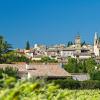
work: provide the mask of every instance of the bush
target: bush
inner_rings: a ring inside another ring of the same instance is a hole
[[[100,71],[95,71],[95,72],[90,74],[91,79],[94,80],[100,80]]]
[[[96,88],[100,89],[100,81],[97,80],[93,81],[95,80],[82,81],[78,81],[70,79],[71,80],[66,79],[62,80],[63,79],[59,79],[57,80],[53,80],[53,82],[57,85],[58,85],[63,89],[67,88],[70,89],[96,89]]]
[[[16,77],[14,78],[19,78],[18,73],[18,69],[14,67],[10,67],[8,66],[3,69],[2,67],[0,70],[0,78],[4,77],[3,76],[3,74],[7,74],[9,76]]]

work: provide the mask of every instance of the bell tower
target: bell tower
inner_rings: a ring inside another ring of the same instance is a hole
[[[98,37],[97,32],[95,32],[94,39],[94,46],[98,45]]]
[[[81,53],[81,40],[80,35],[77,35],[75,41],[75,45],[76,51],[77,53]]]
[[[97,32],[95,32],[94,39],[94,52],[95,56],[100,56],[100,48],[99,43],[98,36]]]

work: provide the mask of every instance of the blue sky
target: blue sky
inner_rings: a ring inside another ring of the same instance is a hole
[[[53,44],[66,43],[69,41],[74,41],[74,39],[78,31],[80,34],[83,42],[84,40],[89,43],[93,43],[93,39],[94,33],[95,31],[99,33],[100,33],[100,0],[0,0],[0,35],[3,35],[6,39],[8,42],[12,44],[14,48],[21,48],[25,47],[25,43],[28,39],[30,41],[31,45],[34,45],[35,43],[51,45]]]

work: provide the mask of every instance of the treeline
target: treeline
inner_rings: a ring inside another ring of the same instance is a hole
[[[100,65],[97,64],[93,58],[86,59],[82,60],[71,58],[69,56],[68,61],[68,63],[63,65],[64,69],[70,73],[86,73],[90,74],[91,79],[95,79],[100,80],[100,76],[99,78],[100,72]]]

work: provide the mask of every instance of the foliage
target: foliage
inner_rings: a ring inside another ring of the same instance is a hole
[[[13,79],[15,78],[5,76],[1,81],[0,79],[0,100],[99,100],[100,98],[100,90],[96,89],[98,90],[75,90],[63,89],[59,88],[59,86],[57,85],[55,85],[52,83],[47,84],[43,85],[42,86],[40,81],[30,82],[32,81],[18,80],[16,83],[16,79]]]
[[[81,43],[81,46],[86,45],[86,42],[85,41]]]
[[[14,67],[10,67],[8,66],[4,68],[0,68],[0,78],[4,77],[3,76],[3,74],[5,74],[9,76],[16,77],[14,78],[19,78],[18,71],[18,69]]]
[[[3,36],[0,36],[0,62],[4,61],[3,60],[2,55],[3,57],[3,54],[7,53],[10,49],[11,48],[12,48],[10,44],[8,44],[7,40],[6,42]]]
[[[79,71],[78,64],[76,59],[68,57],[70,58],[68,58],[68,62],[65,66],[64,64],[64,69],[71,73],[78,73]]]
[[[72,58],[68,58],[68,63],[64,65],[64,69],[71,73],[90,73],[88,74],[94,73],[96,64],[95,60],[92,58],[87,59],[83,60],[79,60]]]
[[[50,57],[46,56],[41,58],[41,62],[50,63],[56,63],[57,61],[56,60],[52,58],[52,60]]]
[[[100,71],[94,71],[96,72],[89,74],[91,75],[91,79],[94,80],[100,80]]]
[[[29,50],[30,48],[30,44],[28,40],[26,43],[26,50]]]
[[[8,53],[8,51],[11,47],[10,43],[9,45],[7,41],[6,42],[3,36],[0,36],[0,57],[3,53],[4,55],[7,51]]]
[[[72,44],[73,46],[73,42],[71,41],[70,41],[67,43],[67,47],[71,46]]]
[[[100,81],[96,80],[91,80],[83,81],[79,81],[71,79],[65,79],[61,80],[63,79],[57,79],[59,80],[54,80],[52,81],[56,84],[54,85],[58,85],[61,87],[59,88],[66,89],[64,88],[71,89],[100,89]]]
[[[3,55],[2,58],[2,62],[0,63],[7,63],[20,62],[29,62],[30,60],[26,57],[23,55],[21,55],[15,51],[10,51],[12,52],[9,52]]]

